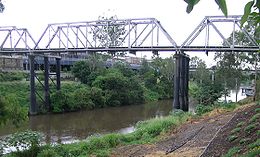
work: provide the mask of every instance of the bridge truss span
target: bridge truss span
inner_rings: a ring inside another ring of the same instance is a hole
[[[146,46],[150,47],[159,46],[172,46],[176,47],[178,45],[176,43],[163,27],[157,19],[153,18],[144,18],[142,19],[135,19],[113,20],[104,20],[83,22],[59,23],[49,24],[45,30],[36,44],[34,49],[50,49],[54,48],[71,49],[90,49],[97,48],[97,49],[105,47],[105,48],[114,47],[125,47],[129,48],[134,47],[139,47]]]
[[[26,28],[18,28],[15,26],[3,26],[5,27],[0,27],[0,51],[8,51],[13,52],[21,50],[25,50],[29,51],[33,49],[36,44],[36,43],[32,36]]]
[[[217,49],[231,52],[235,51],[246,52],[257,52],[259,49],[259,45],[256,40],[252,32],[248,32],[251,28],[242,27],[240,23],[242,16],[238,15],[233,16],[227,16],[229,17],[221,16],[206,16],[201,22],[194,30],[186,39],[179,48],[189,51],[199,51],[204,49],[206,53],[209,51],[216,50]],[[214,43],[210,41],[217,38],[221,39],[219,43],[221,45],[216,45],[216,40]],[[247,41],[247,43],[241,43],[240,40]],[[185,49],[188,47],[194,47],[194,49]],[[200,42],[196,42],[199,38]],[[197,49],[195,47],[201,47]],[[240,35],[240,39],[239,38]]]

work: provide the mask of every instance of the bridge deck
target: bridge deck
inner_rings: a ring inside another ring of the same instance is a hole
[[[223,46],[179,46],[176,47],[172,46],[154,46],[152,47],[103,47],[92,48],[94,47],[88,48],[67,48],[69,49],[62,48],[42,49],[28,49],[16,48],[18,49],[6,48],[0,49],[0,54],[15,54],[13,53],[19,54],[36,53],[34,54],[53,53],[58,53],[77,52],[113,52],[130,51],[134,52],[141,51],[168,51],[172,52],[176,51],[193,52],[206,52],[204,51],[213,52],[257,52],[259,51],[259,47],[255,46],[248,46],[244,47],[240,46],[231,47]]]

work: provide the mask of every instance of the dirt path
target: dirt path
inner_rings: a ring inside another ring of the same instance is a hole
[[[142,156],[151,157],[160,157],[164,156],[175,157],[196,157],[200,156],[205,149],[220,130],[224,126],[231,120],[235,113],[232,112],[223,114],[209,117],[202,120],[198,120],[190,122],[182,126],[177,130],[173,131],[167,138],[155,144],[151,145],[135,145],[125,146],[118,148],[114,150],[111,156],[116,157],[144,157]]]

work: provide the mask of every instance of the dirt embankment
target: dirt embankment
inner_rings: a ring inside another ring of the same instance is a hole
[[[253,135],[253,130],[250,135],[246,133],[238,135],[240,136],[235,140],[231,142],[227,139],[232,131],[237,125],[239,122],[244,121],[245,123],[249,123],[249,119],[253,116],[253,112],[258,106],[250,104],[242,107],[232,112],[223,113],[222,111],[218,110],[213,113],[202,118],[197,120],[192,120],[187,123],[179,128],[168,133],[167,136],[160,141],[154,144],[140,145],[135,145],[123,146],[115,149],[112,153],[111,157],[161,157],[165,156],[170,157],[197,157],[201,156],[205,157],[220,156],[227,153],[228,150],[237,144],[239,144],[242,138],[251,139],[249,140],[254,141],[259,137]],[[246,147],[241,147],[240,153],[246,152]],[[260,130],[259,123],[255,123],[257,124],[255,130]],[[241,129],[245,129],[246,125],[244,125]],[[246,141],[248,144],[250,141]]]

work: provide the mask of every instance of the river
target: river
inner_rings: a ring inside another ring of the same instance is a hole
[[[172,100],[160,100],[162,101],[152,102],[148,103],[139,105],[133,105],[118,107],[103,108],[99,109],[59,114],[42,115],[34,116],[30,117],[29,121],[23,125],[18,129],[12,126],[5,126],[4,128],[0,128],[0,136],[4,136],[15,132],[30,129],[36,131],[42,132],[45,136],[45,142],[58,143],[69,143],[75,141],[84,139],[91,135],[98,134],[102,134],[114,132],[127,133],[134,131],[134,125],[139,121],[147,120],[151,118],[164,116],[169,114],[172,109]]]
[[[28,129],[41,132],[45,135],[45,142],[50,143],[69,143],[80,140],[85,139],[90,135],[110,133],[112,132],[127,133],[134,131],[134,125],[139,121],[150,119],[156,117],[161,117],[169,114],[170,111],[172,111],[172,106],[173,100],[162,100],[155,102],[150,102],[145,104],[116,107],[105,108],[90,110],[75,112],[60,114],[54,114],[33,116],[29,118],[29,121],[21,125],[19,129],[8,125],[0,128],[0,137],[2,137],[18,131],[23,131]],[[231,90],[230,97],[227,97],[227,100],[235,101],[235,91]],[[238,96],[238,101],[246,97],[246,96],[242,94],[240,89]],[[194,111],[194,104],[191,100],[189,108],[190,111]],[[225,98],[221,98],[222,100]]]

